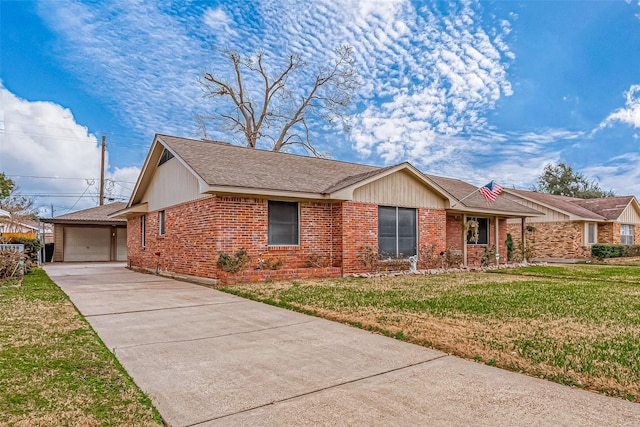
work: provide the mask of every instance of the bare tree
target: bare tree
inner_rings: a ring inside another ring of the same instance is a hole
[[[205,98],[217,98],[223,100],[216,115],[195,117],[200,132],[206,139],[207,133],[206,123],[212,120],[219,121],[223,129],[242,134],[247,146],[255,149],[261,139],[271,139],[273,151],[281,151],[285,146],[298,144],[316,156],[320,155],[311,142],[310,123],[315,117],[330,122],[340,120],[347,126],[346,113],[352,102],[359,83],[351,46],[341,46],[335,50],[335,60],[331,65],[320,67],[314,77],[306,84],[299,82],[305,76],[303,69],[308,66],[299,55],[289,54],[283,67],[274,73],[267,70],[264,51],[245,56],[235,50],[224,51],[222,55],[230,61],[232,68],[232,78],[224,79],[221,74],[206,73],[198,80],[203,89]]]

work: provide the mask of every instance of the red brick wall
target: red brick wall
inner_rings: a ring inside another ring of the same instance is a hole
[[[206,199],[184,204],[166,209],[165,236],[158,236],[158,212],[147,213],[147,247],[142,248],[140,242],[140,217],[130,218],[128,225],[131,232],[128,236],[129,262],[133,266],[155,269],[159,259],[161,270],[203,277],[217,278],[217,260],[220,252],[233,254],[244,247],[252,261],[247,269],[258,269],[260,259],[270,259],[274,263],[281,260],[283,269],[307,268],[312,255],[321,256],[328,266],[341,264],[341,252],[336,253],[332,236],[333,209],[332,203],[300,202],[300,244],[296,246],[268,246],[268,200],[231,197],[214,197]],[[161,252],[160,257],[156,256],[155,252]]]
[[[128,224],[128,258],[131,266],[155,270],[157,265],[161,271],[218,279],[222,277],[216,264],[220,252],[225,252],[232,255],[243,247],[251,258],[251,263],[242,274],[249,280],[260,278],[303,277],[311,272],[319,276],[334,276],[340,271],[345,274],[367,271],[361,260],[362,249],[368,247],[377,253],[378,205],[349,202],[326,203],[322,202],[300,202],[300,246],[268,246],[268,200],[236,197],[212,197],[168,208],[165,212],[165,235],[159,237],[158,212],[147,213],[146,247],[141,247],[140,216],[130,218]],[[446,249],[448,232],[445,210],[418,209],[418,246],[435,243],[437,253]],[[280,270],[258,270],[260,259],[271,259],[272,263],[282,261]],[[326,270],[307,270],[312,259],[321,264]]]
[[[455,215],[446,215],[446,248],[452,250],[456,250],[463,251],[463,242],[461,237],[463,230],[463,226],[462,221],[463,217],[460,213]]]
[[[360,255],[363,249],[368,247],[377,253],[378,247],[377,235],[378,233],[378,206],[373,204],[366,204],[350,202],[341,202],[342,230],[342,239],[341,237],[343,271],[345,274],[368,271],[362,263]]]

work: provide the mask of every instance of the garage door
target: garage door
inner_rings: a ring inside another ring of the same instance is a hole
[[[117,230],[117,240],[116,261],[127,261],[127,228],[120,227],[115,230]]]
[[[111,231],[111,227],[65,227],[64,232],[64,261],[110,261]]]

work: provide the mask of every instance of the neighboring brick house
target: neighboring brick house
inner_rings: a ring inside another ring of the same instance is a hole
[[[418,267],[425,265],[420,257],[421,249],[428,246],[438,254],[450,247],[466,253],[461,226],[455,226],[469,216],[485,218],[485,242],[473,246],[479,248],[499,242],[499,250],[503,252],[507,217],[523,218],[538,212],[501,198],[490,206],[480,195],[457,201],[477,189],[461,181],[425,175],[407,162],[384,168],[242,147],[220,142],[194,140],[156,134],[127,207],[114,215],[128,220],[128,262],[130,267],[176,274],[226,280],[228,276],[217,267],[219,253],[233,254],[242,248],[251,256],[251,264],[238,275],[238,280],[256,280],[304,277],[334,277],[367,270],[362,261],[364,252],[382,253],[389,258],[419,256]],[[476,250],[471,250],[470,262],[477,263]],[[267,268],[277,262],[283,262],[278,271]]]
[[[584,199],[553,195],[531,191],[507,189],[505,198],[509,198],[533,209],[540,211],[543,215],[526,219],[524,228],[525,238],[533,249],[534,258],[542,260],[577,260],[589,258],[591,254],[591,246],[595,243],[633,245],[640,241],[640,206],[635,196],[608,197],[592,199]],[[519,223],[508,219],[507,229],[514,239],[514,244],[519,244],[523,229]]]

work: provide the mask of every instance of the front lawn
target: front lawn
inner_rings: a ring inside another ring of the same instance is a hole
[[[6,282],[0,289],[0,425],[31,426],[57,426],[61,425],[102,426],[130,425],[141,426],[162,425],[161,419],[147,398],[133,382],[58,286],[50,280],[44,271],[36,270],[24,277],[23,282]]]
[[[640,291],[637,268],[582,266],[554,267],[499,270],[499,273],[463,273],[439,275],[311,280],[228,286],[221,290],[241,296],[338,321],[444,351],[448,353],[507,369],[636,401],[640,401]]]

